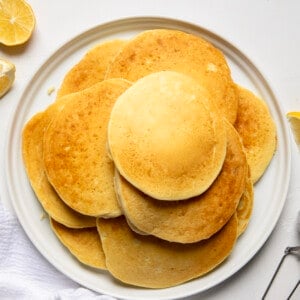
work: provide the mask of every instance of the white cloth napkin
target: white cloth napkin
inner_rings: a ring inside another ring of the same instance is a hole
[[[111,297],[97,294],[87,289],[81,287],[58,271],[46,261],[30,242],[15,216],[5,209],[0,198],[0,299],[51,299],[56,300],[60,299],[64,300],[73,299],[84,299],[111,300],[116,299]]]

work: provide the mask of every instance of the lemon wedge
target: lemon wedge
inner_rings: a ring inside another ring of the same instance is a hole
[[[35,17],[33,11],[31,7],[28,3],[23,0],[0,0],[0,43],[8,46],[12,46],[19,45],[24,43],[31,37],[33,30],[35,26]]]
[[[15,78],[15,69],[16,71],[14,64],[11,63],[5,60],[0,58],[0,98],[9,90],[13,83]]]
[[[300,111],[296,112],[289,112],[287,115],[288,121],[289,119],[290,124],[294,137],[295,141],[299,148],[300,146]]]

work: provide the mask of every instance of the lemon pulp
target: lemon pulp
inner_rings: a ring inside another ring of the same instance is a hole
[[[289,112],[287,115],[288,121],[289,119],[290,124],[294,137],[295,141],[299,148],[300,146],[300,111],[296,112]]]
[[[13,83],[15,78],[15,65],[5,60],[0,58],[0,98],[9,90]]]
[[[25,43],[29,39],[32,34],[35,24],[35,17],[31,7],[26,1],[22,0],[0,0],[0,43],[8,46],[12,46],[19,45]]]

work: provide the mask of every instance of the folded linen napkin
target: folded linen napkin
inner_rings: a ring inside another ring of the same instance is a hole
[[[109,296],[101,295],[95,293],[87,289],[81,287],[76,283],[69,279],[57,270],[49,263],[42,256],[36,249],[27,237],[16,217],[5,208],[0,200],[0,299],[48,299],[52,300],[84,299],[111,300],[116,299]]]

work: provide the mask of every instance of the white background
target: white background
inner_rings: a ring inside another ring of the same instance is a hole
[[[185,0],[181,1],[163,0],[144,1],[132,0],[119,1],[115,0],[55,0],[49,1],[29,0],[35,13],[37,24],[31,40],[25,45],[12,48],[0,46],[0,57],[11,60],[16,66],[16,80],[12,89],[0,102],[0,152],[2,156],[6,132],[9,118],[19,100],[22,93],[28,82],[38,68],[55,50],[75,36],[101,23],[130,16],[161,16],[175,18],[195,23],[216,33],[236,46],[249,57],[252,61],[265,76],[274,90],[283,109],[283,114],[292,110],[300,110],[300,1],[294,0],[259,0],[253,1],[229,0],[205,0],[201,1]],[[254,258],[240,271],[225,282],[209,291],[190,298],[192,299],[260,299],[286,246],[300,245],[300,237],[296,227],[297,214],[300,208],[300,153],[292,142],[292,169],[291,180],[287,202],[277,225],[267,242]],[[285,299],[300,275],[299,260],[294,257],[288,257],[279,277],[270,293],[269,299]],[[10,207],[9,199],[0,194],[5,206]]]

